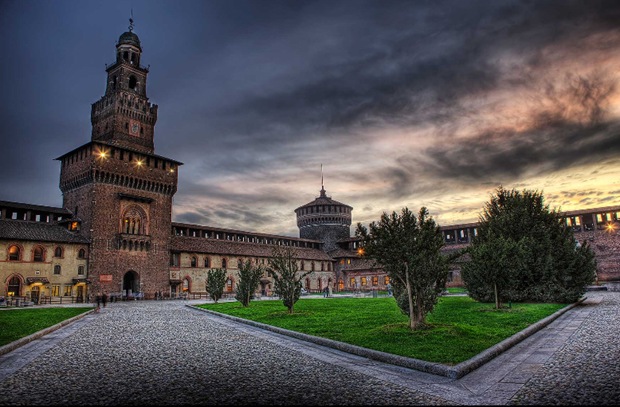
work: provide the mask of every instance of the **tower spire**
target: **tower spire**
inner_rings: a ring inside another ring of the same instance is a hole
[[[320,195],[321,197],[325,197],[326,196],[326,192],[324,188],[323,170],[323,166],[321,162],[321,188]]]
[[[129,27],[128,27],[130,32],[132,32],[133,28],[134,28],[133,23],[134,23],[133,16],[133,10],[131,9],[129,21],[130,23]]]

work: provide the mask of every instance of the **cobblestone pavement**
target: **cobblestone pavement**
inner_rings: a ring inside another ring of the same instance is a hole
[[[620,292],[586,293],[597,301],[575,308],[544,329],[463,378],[456,380],[382,363],[216,317],[185,305],[201,301],[145,301],[110,304],[98,314],[90,314],[71,324],[0,357],[0,405],[390,405],[509,404],[616,405],[620,403],[620,363]]]

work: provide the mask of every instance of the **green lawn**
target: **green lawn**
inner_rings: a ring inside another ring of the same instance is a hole
[[[61,307],[57,308],[37,308],[0,310],[0,347],[26,336],[30,335],[44,329],[80,314],[91,310],[93,308],[87,307]]]
[[[237,302],[198,305],[199,307],[287,329],[385,352],[448,365],[454,365],[465,361],[567,305],[563,304],[512,304],[511,308],[495,310],[492,304],[483,304],[465,297],[441,297],[435,309],[427,318],[429,329],[410,331],[407,324],[408,318],[402,314],[393,297],[381,298],[352,298],[300,299],[295,305],[295,313],[290,316],[281,301],[254,301],[245,309]]]

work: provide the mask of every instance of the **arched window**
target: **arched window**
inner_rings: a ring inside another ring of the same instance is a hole
[[[130,89],[135,89],[137,84],[137,80],[135,76],[133,75],[132,74],[129,78],[129,82],[128,84]]]
[[[36,262],[43,262],[44,260],[44,249],[40,246],[36,246],[33,251],[33,261]]]
[[[389,276],[384,276],[384,284],[387,285],[390,283],[390,280]]]
[[[209,257],[205,257],[204,262],[204,266],[205,268],[209,268],[210,266],[210,261]]]
[[[14,245],[9,248],[9,261],[19,261],[21,258],[21,251],[19,247],[15,245]]]
[[[20,296],[21,294],[21,284],[20,280],[16,275],[9,280],[8,287],[8,295],[11,296]]]
[[[59,246],[55,248],[54,257],[62,258],[63,256],[63,251],[62,247]]]
[[[222,268],[225,269],[227,268],[227,262],[226,258],[222,258]]]
[[[85,273],[85,269],[83,265],[79,265],[81,266],[78,266],[78,275],[84,275]]]
[[[197,267],[197,260],[196,256],[192,256],[191,259],[191,267],[193,268]]]
[[[305,270],[305,263],[302,259],[300,265],[300,270],[303,271]]]
[[[121,232],[127,234],[148,234],[146,222],[146,215],[142,209],[136,206],[132,206],[125,211],[122,222],[122,228]]]
[[[85,251],[84,249],[80,249],[78,253],[78,258],[83,259],[85,258]]]

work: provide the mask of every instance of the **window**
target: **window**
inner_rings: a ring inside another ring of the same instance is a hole
[[[190,262],[191,267],[193,268],[197,267],[197,260],[196,256],[192,256]]]
[[[9,248],[9,261],[19,261],[21,257],[21,252],[19,247],[15,245],[14,245]]]
[[[83,265],[79,265],[81,266],[78,266],[78,275],[84,275],[85,273],[85,267]]]
[[[205,268],[209,268],[210,266],[210,261],[209,257],[205,257],[204,262],[204,266]]]
[[[357,287],[356,286],[356,281],[354,277],[350,278],[350,286],[353,288]]]
[[[241,269],[239,268],[241,268],[243,263],[241,259],[238,259],[237,266],[237,268]]]
[[[59,265],[54,265],[54,275],[60,275],[61,273],[61,266]]]
[[[72,286],[70,285],[65,285],[64,290],[64,296],[71,296],[72,294]]]
[[[302,259],[300,265],[300,270],[303,271],[305,270],[305,263]]]
[[[387,285],[390,283],[390,279],[389,276],[385,276],[384,279],[384,284]]]
[[[60,285],[52,285],[51,290],[51,295],[54,296],[59,296],[60,294]]]
[[[233,288],[233,284],[232,279],[228,278],[226,282],[226,291],[228,292],[232,292]]]
[[[11,296],[17,296],[21,295],[21,282],[19,278],[15,276],[9,280],[8,289],[8,295]]]
[[[378,286],[378,276],[372,276],[372,285],[374,286]]]
[[[33,261],[36,262],[43,262],[44,260],[44,250],[42,247],[38,246],[34,248],[33,253]]]
[[[63,251],[61,247],[57,247],[55,248],[54,257],[62,258],[63,256]]]
[[[221,263],[222,261],[222,268],[225,269],[227,268],[227,262],[226,258],[222,258]]]
[[[365,277],[361,277],[361,286],[366,286],[367,284],[367,278]]]
[[[83,259],[85,258],[85,251],[84,249],[80,249],[78,253],[78,258]]]
[[[180,257],[179,253],[171,253],[170,262],[170,266],[177,267],[179,267],[180,263],[179,258]]]
[[[315,264],[313,260],[311,263],[311,271],[315,271]]]

